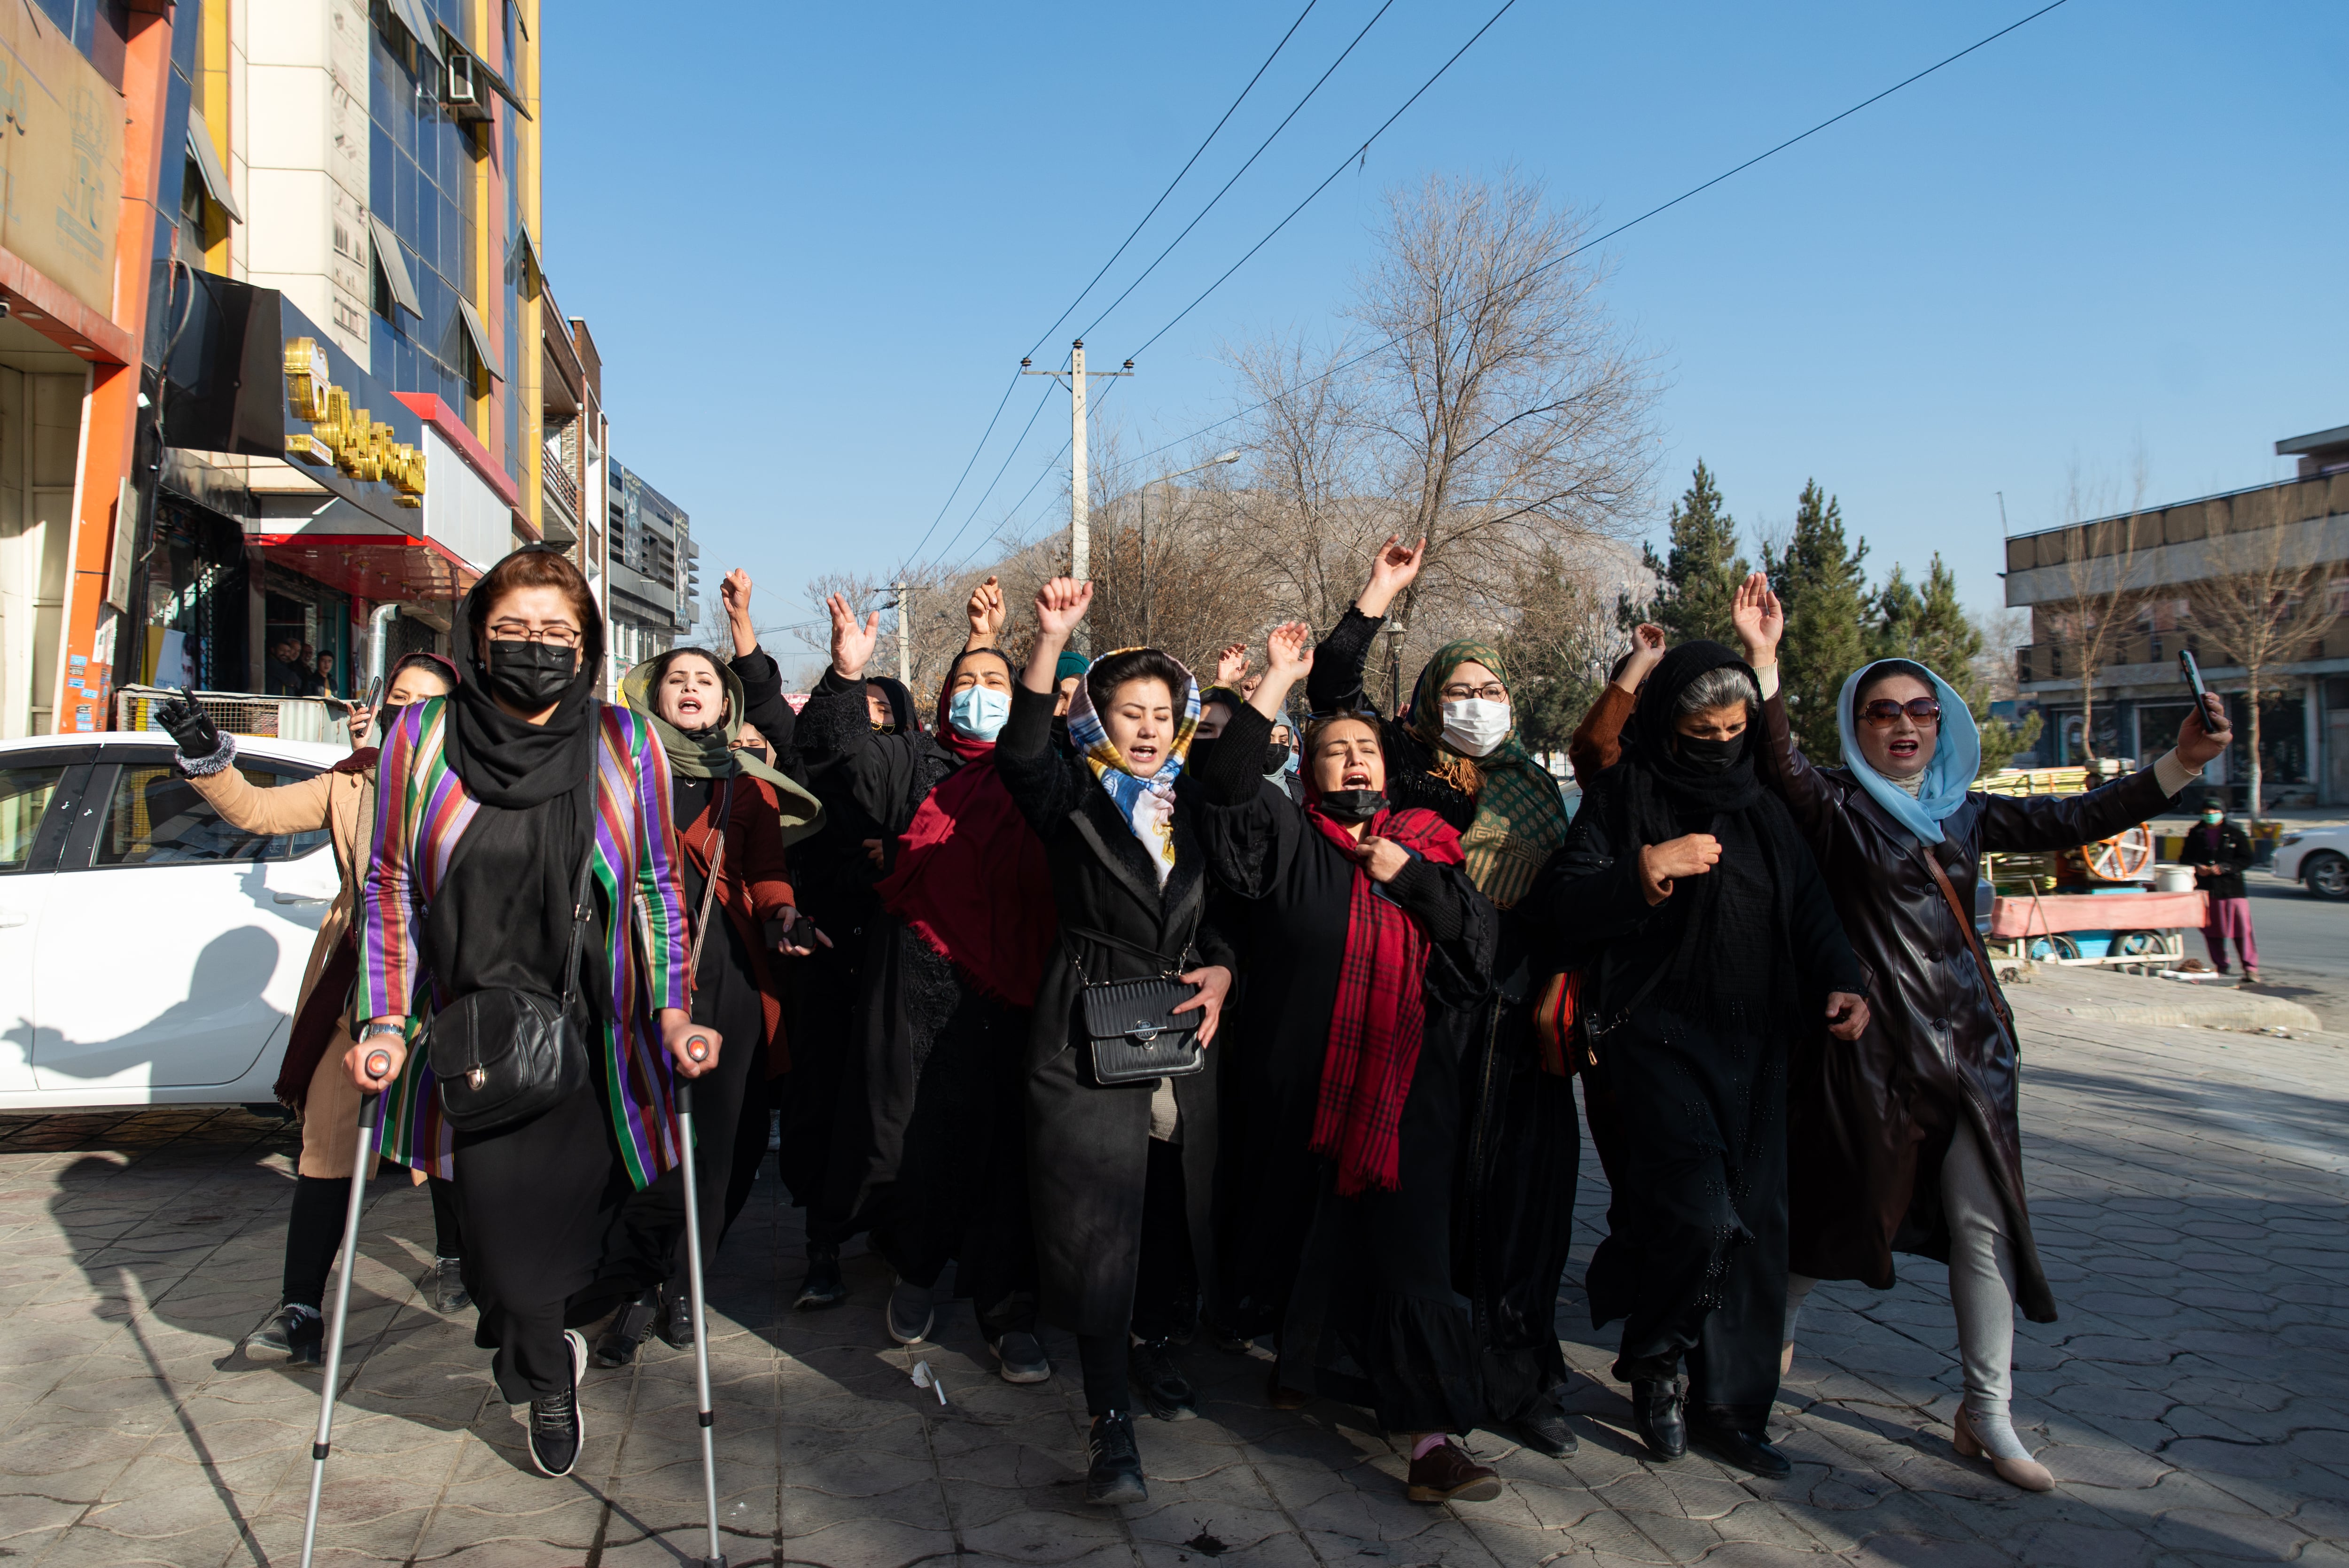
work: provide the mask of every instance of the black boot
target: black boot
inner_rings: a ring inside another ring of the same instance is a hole
[[[1546,1396],[1529,1411],[1512,1423],[1512,1431],[1526,1446],[1548,1457],[1567,1457],[1578,1451],[1578,1440],[1568,1423],[1567,1416],[1553,1394]]]
[[[1196,1416],[1196,1393],[1173,1360],[1169,1339],[1160,1338],[1135,1343],[1129,1350],[1129,1377],[1143,1403],[1154,1418],[1164,1420],[1182,1420]]]
[[[658,1288],[653,1287],[621,1307],[614,1315],[605,1332],[598,1338],[591,1358],[592,1365],[601,1368],[616,1368],[632,1363],[645,1340],[651,1333],[661,1305]]]
[[[845,1300],[848,1293],[842,1274],[838,1246],[820,1246],[811,1243],[807,1249],[808,1264],[805,1275],[792,1304],[795,1310],[817,1310],[836,1305]]]
[[[1643,1439],[1655,1459],[1667,1461],[1677,1460],[1687,1452],[1687,1428],[1683,1413],[1683,1392],[1680,1378],[1632,1383],[1632,1401],[1636,1422]]]
[[[1689,1439],[1703,1453],[1733,1467],[1766,1478],[1782,1478],[1791,1473],[1791,1461],[1768,1440],[1767,1408],[1710,1405],[1698,1408],[1687,1424]]]
[[[1090,1461],[1084,1495],[1089,1502],[1119,1505],[1146,1501],[1148,1494],[1140,1461],[1131,1413],[1111,1410],[1094,1418],[1090,1435]]]
[[[657,1332],[665,1343],[677,1349],[691,1351],[695,1343],[695,1325],[690,1291],[684,1282],[675,1282],[660,1289],[660,1312],[657,1323]]]

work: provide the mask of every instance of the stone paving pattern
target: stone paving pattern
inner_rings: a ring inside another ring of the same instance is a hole
[[[2063,1484],[2044,1497],[2014,1492],[1950,1447],[1960,1384],[1944,1270],[1909,1259],[1898,1289],[1822,1288],[1776,1420],[1795,1474],[1760,1482],[1693,1456],[1668,1467],[1646,1461],[1571,1282],[1559,1304],[1582,1449],[1558,1462],[1480,1432],[1471,1444],[1508,1482],[1498,1501],[1428,1509],[1402,1499],[1402,1457],[1354,1410],[1320,1402],[1290,1415],[1262,1407],[1263,1362],[1195,1344],[1185,1361],[1204,1389],[1203,1419],[1141,1425],[1151,1501],[1119,1514],[1080,1501],[1085,1424],[1069,1339],[1050,1340],[1062,1377],[1015,1389],[992,1377],[967,1305],[942,1311],[929,1361],[950,1403],[916,1387],[880,1325],[888,1276],[875,1257],[852,1256],[853,1305],[819,1315],[786,1310],[802,1263],[796,1217],[765,1181],[713,1274],[720,1495],[730,1561],[866,1568],[953,1563],[1487,1565],[1703,1563],[1732,1568],[1790,1563],[2164,1564],[2349,1561],[2349,1059],[2338,1035],[2311,1040],[2081,1023],[2018,986],[2030,1049],[2024,1109],[2039,1241],[2064,1315],[2019,1336],[2017,1423]],[[251,1363],[237,1346],[274,1301],[293,1145],[286,1128],[233,1109],[0,1117],[0,1557],[30,1564],[257,1564],[297,1562],[318,1374]],[[369,1211],[354,1300],[352,1373],[327,1478],[323,1563],[634,1566],[698,1561],[702,1543],[690,1358],[654,1342],[636,1368],[591,1375],[582,1396],[589,1439],[577,1475],[558,1482],[529,1470],[519,1418],[496,1398],[469,1328],[420,1305],[431,1224],[421,1190],[384,1184]],[[1604,1205],[1603,1183],[1587,1160],[1577,1280]]]

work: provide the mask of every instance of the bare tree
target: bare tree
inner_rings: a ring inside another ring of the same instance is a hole
[[[1575,253],[1590,227],[1584,215],[1548,206],[1539,187],[1507,172],[1498,181],[1431,175],[1416,188],[1390,191],[1383,257],[1358,284],[1351,318],[1382,345],[1368,359],[1355,403],[1381,495],[1394,501],[1405,536],[1429,539],[1428,568],[1405,599],[1405,615],[1423,595],[1444,596],[1470,616],[1506,594],[1521,573],[1540,572],[1542,546],[1629,528],[1646,495],[1653,449],[1649,417],[1656,392],[1650,368],[1610,320],[1599,298],[1603,267]]]
[[[2249,816],[2256,822],[2262,806],[2261,707],[2263,695],[2274,688],[2273,667],[2314,656],[2309,650],[2342,620],[2341,593],[2324,559],[2316,530],[2301,526],[2302,486],[2283,485],[2238,504],[2251,515],[2233,518],[2223,533],[2213,531],[2205,540],[2204,555],[2208,576],[2188,589],[2195,628],[2208,635],[2224,658],[2244,670],[2249,722],[2247,795]]]
[[[965,607],[972,589],[988,574],[986,570],[956,572],[941,562],[909,566],[895,579],[871,573],[831,573],[810,581],[805,591],[808,601],[821,608],[830,593],[841,593],[861,615],[876,612],[881,615],[879,638],[866,673],[871,676],[898,676],[900,637],[905,638],[911,672],[909,686],[919,708],[934,695],[955,655],[963,648],[969,629]],[[829,621],[819,621],[794,633],[811,650],[829,655]],[[911,583],[910,606],[904,604],[893,583]]]
[[[1373,543],[1399,526],[1392,509],[1366,495],[1362,427],[1351,400],[1358,385],[1343,369],[1343,349],[1310,350],[1301,337],[1268,339],[1225,351],[1238,377],[1238,395],[1253,407],[1241,447],[1247,458],[1242,493],[1236,500],[1235,515],[1245,517],[1247,526],[1233,531],[1233,563],[1267,584],[1278,597],[1278,612],[1324,628],[1335,623],[1359,589],[1361,571]]]
[[[2063,508],[2067,523],[2062,568],[2069,596],[2051,619],[2056,645],[2080,683],[2082,696],[2082,747],[2086,756],[2095,756],[2095,678],[2113,659],[2134,620],[2133,606],[2142,591],[2137,560],[2139,543],[2158,544],[2150,535],[2154,523],[2140,514],[2147,484],[2146,459],[2141,447],[2133,458],[2130,499],[2125,514],[2084,521],[2095,513],[2122,511],[2105,503],[2110,489],[2085,480],[2075,460],[2069,469]]]

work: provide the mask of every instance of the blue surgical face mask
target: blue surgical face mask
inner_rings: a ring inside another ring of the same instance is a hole
[[[1010,704],[1009,695],[979,686],[973,686],[955,694],[948,704],[948,720],[955,729],[968,738],[988,742],[996,741],[1009,717]]]

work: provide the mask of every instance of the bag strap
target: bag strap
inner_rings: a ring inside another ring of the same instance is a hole
[[[689,948],[688,972],[689,975],[698,975],[698,962],[709,928],[709,920],[720,876],[725,848],[727,825],[730,820],[730,801],[737,775],[729,775],[719,799],[716,817],[717,829],[710,862]]]
[[[1063,930],[1069,935],[1116,949],[1157,965],[1162,975],[1172,976],[1179,972],[1181,959],[1170,959],[1164,954],[1092,928],[1064,926]],[[1085,973],[1084,968],[1073,944],[1069,949],[1071,962],[1077,969],[1081,982],[1087,985],[1094,984]]]
[[[566,1016],[574,999],[585,932],[590,912],[590,882],[595,854],[594,829],[591,823],[588,846],[583,856],[574,892],[574,921],[566,954],[561,1010]]]
[[[1917,850],[1957,922],[1963,941],[1975,964],[1996,1016],[2007,1030],[2011,1040],[2015,1034],[2012,1015],[1979,944],[1971,915],[1964,909],[1949,877],[1929,848],[1920,841]]]

